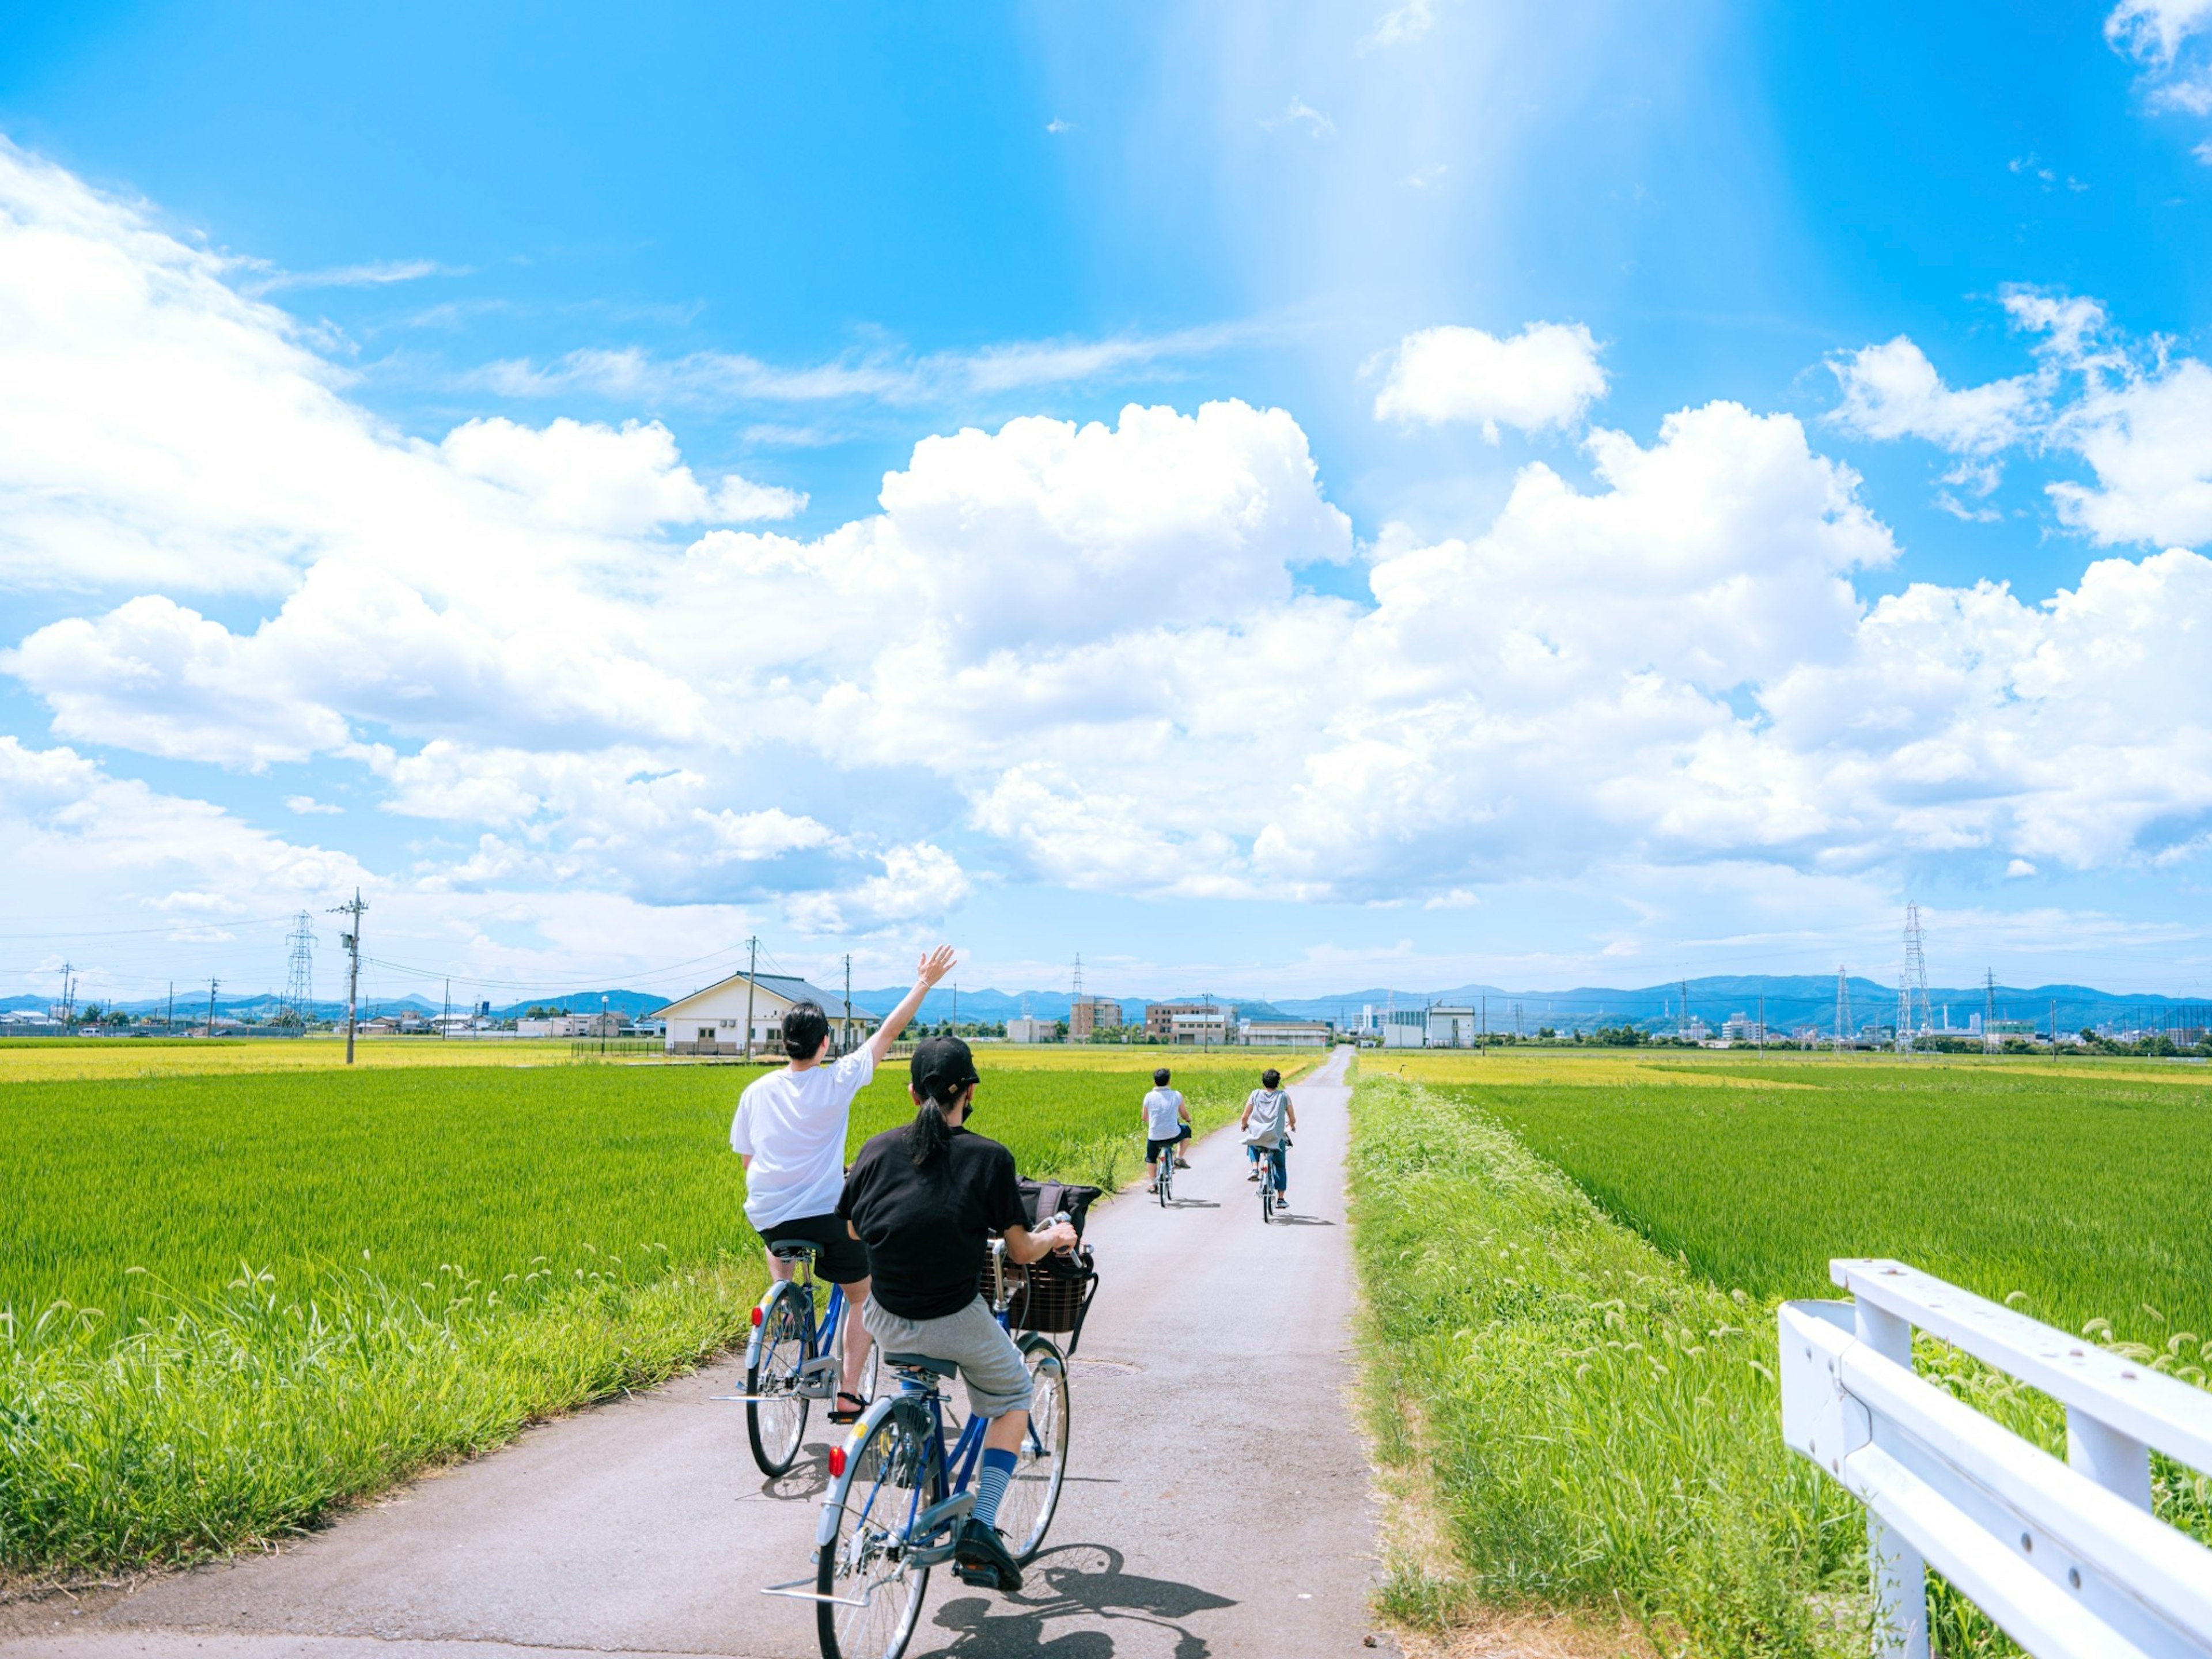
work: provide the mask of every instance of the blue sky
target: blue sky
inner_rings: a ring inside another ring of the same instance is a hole
[[[1079,950],[1101,989],[1319,993],[1355,984],[1646,982],[1700,971],[1893,971],[1904,901],[1928,909],[1937,975],[2198,988],[2212,763],[2203,737],[2212,412],[2203,382],[2212,9],[2182,0],[2091,8],[1366,4],[1308,7],[396,8],[332,19],[275,7],[10,7],[0,33],[0,449],[1,830],[15,866],[55,872],[0,903],[0,990],[43,988],[66,957],[129,996],[176,975],[278,980],[283,915],[369,889],[391,991],[448,972],[504,988],[673,975],[756,931],[800,971],[851,951],[873,983],[942,933],[999,984],[1059,984]]]

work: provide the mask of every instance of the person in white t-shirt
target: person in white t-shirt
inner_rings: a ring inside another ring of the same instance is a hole
[[[870,1280],[866,1253],[835,1212],[844,1187],[844,1151],[852,1101],[933,987],[954,966],[955,954],[948,945],[921,958],[915,984],[866,1045],[832,1063],[823,1063],[831,1039],[830,1021],[817,1003],[801,1000],[785,1013],[782,1027],[788,1064],[753,1081],[742,1093],[731,1128],[731,1146],[744,1162],[747,1188],[745,1216],[769,1246],[790,1240],[816,1245],[817,1275],[841,1286],[856,1311],[869,1297]],[[831,1413],[833,1422],[854,1421],[866,1403],[855,1392],[871,1340],[860,1317],[846,1321],[841,1395]],[[769,1252],[769,1269],[777,1278],[788,1278],[790,1267]]]
[[[1185,1168],[1190,1167],[1186,1151],[1192,1139],[1193,1132],[1187,1107],[1182,1093],[1170,1087],[1172,1074],[1164,1066],[1154,1072],[1154,1088],[1145,1096],[1141,1108],[1147,1135],[1146,1164],[1149,1192],[1158,1190],[1158,1164],[1163,1150],[1175,1146],[1177,1158]]]

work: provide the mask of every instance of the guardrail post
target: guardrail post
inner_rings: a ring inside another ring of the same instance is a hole
[[[1879,1623],[1875,1634],[1875,1653],[1886,1659],[1929,1659],[1924,1558],[1902,1534],[1890,1528],[1870,1508],[1868,1523],[1869,1558]],[[1855,1330],[1859,1340],[1909,1371],[1913,1369],[1911,1322],[1859,1298],[1855,1301]]]
[[[2148,1445],[2110,1427],[2077,1408],[2069,1407],[2066,1412],[2068,1431],[2067,1461],[2073,1468],[2148,1513],[2153,1507]]]

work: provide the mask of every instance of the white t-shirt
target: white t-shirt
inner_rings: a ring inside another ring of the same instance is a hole
[[[1143,1103],[1149,1138],[1164,1140],[1174,1138],[1179,1133],[1180,1111],[1183,1104],[1183,1097],[1178,1091],[1156,1088],[1146,1095]]]
[[[732,1124],[731,1146],[739,1155],[750,1157],[744,1209],[748,1220],[760,1231],[790,1219],[833,1214],[842,1191],[843,1158],[851,1102],[873,1075],[875,1059],[872,1046],[865,1045],[848,1056],[800,1072],[781,1069],[758,1078],[743,1091]]]

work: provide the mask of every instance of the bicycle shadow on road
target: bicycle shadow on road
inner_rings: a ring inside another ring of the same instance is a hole
[[[1217,1209],[1222,1207],[1219,1201],[1193,1198],[1176,1198],[1171,1196],[1163,1208],[1176,1210],[1199,1208]]]
[[[1275,1215],[1272,1224],[1281,1225],[1332,1226],[1336,1224],[1334,1221],[1319,1216],[1299,1215],[1279,1209]]]
[[[952,1635],[949,1643],[921,1650],[951,1659],[1111,1659],[1117,1648],[1112,1634],[1094,1621],[1131,1621],[1174,1638],[1173,1659],[1209,1659],[1208,1642],[1180,1622],[1197,1613],[1235,1607],[1235,1600],[1188,1584],[1126,1572],[1121,1552],[1100,1545],[1071,1544],[1043,1551],[1025,1570],[1024,1589],[1018,1597],[964,1595],[938,1607],[931,1623]]]

